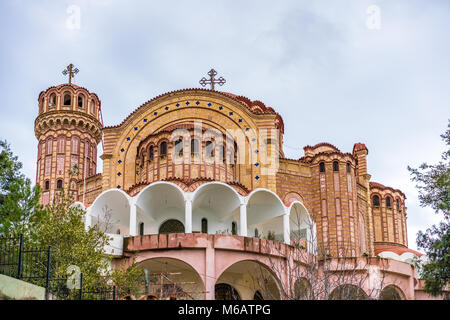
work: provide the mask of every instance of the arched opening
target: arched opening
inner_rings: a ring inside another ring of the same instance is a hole
[[[195,138],[191,140],[191,154],[196,155],[199,153],[199,143],[198,139],[195,139]]]
[[[200,276],[192,266],[183,261],[172,258],[159,257],[146,260],[138,263],[138,267],[148,271],[146,276],[140,288],[140,293],[145,294],[152,294],[161,300],[167,299],[172,297],[178,300],[201,300],[205,299],[205,290],[203,282]]]
[[[139,235],[142,236],[144,235],[144,222],[140,222],[142,223],[139,223]]]
[[[185,228],[183,224],[183,223],[176,219],[169,219],[161,224],[159,228],[159,234],[181,233],[185,233]]]
[[[257,261],[251,260],[244,260],[233,264],[226,269],[219,277],[216,282],[216,289],[219,284],[230,286],[236,291],[237,295],[233,295],[243,300],[250,300],[254,299],[256,290],[257,292],[258,290],[260,299],[269,300],[277,300],[281,298],[280,290],[279,279],[275,277],[269,267]],[[230,297],[230,290],[228,286],[228,290],[218,297],[216,292],[216,299],[218,300],[224,297]]]
[[[50,186],[50,182],[48,181],[49,180],[45,181],[45,190],[49,190]]]
[[[375,207],[379,207],[380,203],[380,199],[378,195],[374,195],[372,198],[372,205]]]
[[[165,141],[161,143],[160,146],[160,156],[163,157],[167,156],[167,141],[166,143]]]
[[[313,300],[312,292],[312,288],[310,283],[306,278],[302,277],[295,282],[294,286],[294,290],[295,298],[298,300]]]
[[[50,96],[49,102],[49,106],[52,107],[56,106],[56,94],[54,93],[53,92]]]
[[[172,183],[166,182],[156,182],[143,189],[136,197],[136,214],[137,224],[144,221],[145,225],[144,234],[156,234],[160,233],[160,227],[164,222],[172,219],[177,220],[183,225],[185,224],[185,205],[183,192],[179,187]],[[178,228],[175,230],[184,232],[184,225],[182,229]]]
[[[359,287],[355,285],[348,284],[344,284],[337,287],[332,291],[329,297],[330,300],[365,300],[368,298],[366,292],[365,294],[364,290]]]
[[[338,161],[334,161],[333,164],[333,171],[339,171],[339,165]]]
[[[69,93],[64,93],[63,100],[63,105],[68,106],[72,105],[71,104],[71,94]]]
[[[324,162],[320,162],[319,165],[319,170],[321,173],[325,172],[325,164]]]
[[[102,232],[114,234],[119,230],[121,235],[129,235],[130,211],[130,207],[127,195],[123,191],[116,189],[111,189],[100,194],[88,210],[91,217],[92,217],[91,224],[93,225],[97,225]]]
[[[257,229],[261,237],[267,239],[279,241],[284,241],[284,233],[283,216],[285,213],[285,207],[279,198],[274,194],[268,190],[264,189],[257,189],[250,194],[247,206],[247,227],[248,229],[247,234],[252,234],[252,230]]]
[[[204,233],[208,233],[208,222],[206,218],[203,218],[201,221],[201,232]]]
[[[212,234],[217,233],[221,233],[232,234],[232,221],[239,221],[240,216],[239,212],[240,200],[236,191],[231,187],[225,184],[216,182],[201,185],[194,193],[192,209],[192,231],[200,231],[202,228],[202,220],[203,218],[207,219],[208,227],[208,233]]]
[[[148,153],[149,157],[149,161],[152,161],[154,158],[154,147],[152,144],[149,148],[149,152]]]
[[[63,187],[63,180],[59,179],[58,178],[56,188],[58,189],[62,189]]]
[[[220,283],[215,285],[215,300],[241,300],[241,298],[237,290],[232,286],[228,284],[224,283]]]
[[[289,217],[290,219],[290,240],[292,245],[307,248],[310,250],[314,248],[316,244],[314,243],[315,235],[315,226],[306,209],[303,204],[295,200],[291,205]]]
[[[405,300],[405,296],[402,290],[396,286],[394,285],[389,285],[385,287],[384,287],[382,291],[380,293],[380,300]]]
[[[77,104],[79,108],[84,108],[84,102],[85,100],[84,95],[80,94],[79,96],[78,94],[78,99]]]
[[[391,206],[391,199],[388,195],[388,197],[386,197],[386,207],[390,208]]]

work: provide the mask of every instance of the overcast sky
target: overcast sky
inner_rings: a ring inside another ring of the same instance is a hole
[[[411,180],[406,165],[417,166],[423,162],[437,163],[446,147],[438,135],[445,131],[450,113],[450,33],[450,1],[391,0],[387,1],[260,1],[107,1],[37,1],[1,0],[0,5],[0,91],[2,100],[0,118],[0,139],[7,139],[23,164],[23,172],[35,181],[37,141],[34,135],[34,123],[38,110],[37,97],[43,89],[68,81],[60,72],[72,62],[81,70],[73,82],[98,94],[101,100],[105,125],[119,124],[130,112],[154,96],[177,89],[199,87],[198,82],[212,66],[228,81],[220,90],[262,101],[282,115],[285,123],[284,150],[286,157],[297,158],[303,155],[303,146],[324,142],[332,143],[344,152],[351,152],[354,142],[364,142],[369,149],[368,168],[372,180],[404,191],[407,196],[409,247],[416,248],[415,233],[440,220],[431,210],[419,206],[415,187]]]

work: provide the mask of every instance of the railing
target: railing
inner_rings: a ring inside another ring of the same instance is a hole
[[[24,243],[23,234],[18,237],[0,237],[0,274],[28,282],[45,288],[45,300],[116,300],[116,287],[92,288],[87,288],[83,286],[83,273],[80,274],[79,284],[73,290],[69,285],[71,278],[54,278],[56,264],[52,260],[52,255],[51,246],[44,248],[40,248],[32,245],[28,245]]]

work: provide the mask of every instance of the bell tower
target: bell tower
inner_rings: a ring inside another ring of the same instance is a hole
[[[103,125],[100,121],[100,108],[101,102],[96,94],[76,85],[72,84],[72,79],[79,71],[70,63],[62,73],[69,76],[69,83],[53,86],[40,93],[38,99],[38,115],[35,121],[35,135],[38,140],[36,181],[42,188],[41,204],[48,204],[61,189],[73,194],[75,200],[83,200],[78,198],[78,184],[82,183],[84,179],[96,174],[97,156],[97,145],[101,141]]]

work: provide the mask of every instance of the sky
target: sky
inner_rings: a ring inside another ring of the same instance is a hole
[[[118,124],[132,111],[151,98],[172,90],[201,87],[198,82],[212,67],[228,81],[220,90],[262,101],[273,108],[283,117],[285,125],[284,150],[286,158],[303,157],[303,146],[327,141],[345,152],[351,152],[355,142],[365,143],[369,150],[368,169],[372,180],[401,190],[407,195],[408,233],[409,247],[416,250],[416,233],[439,221],[441,217],[428,208],[420,207],[415,183],[411,181],[407,166],[418,167],[422,162],[437,163],[446,147],[440,136],[446,129],[450,113],[450,2],[410,0],[284,1],[185,1],[43,0],[39,1],[0,0],[0,92],[2,99],[0,114],[0,139],[6,139],[23,165],[23,173],[35,181],[37,142],[34,133],[34,120],[38,114],[38,94],[51,86],[68,82],[61,72],[70,62],[80,69],[73,82],[96,93],[102,101],[102,112],[105,126]]]

